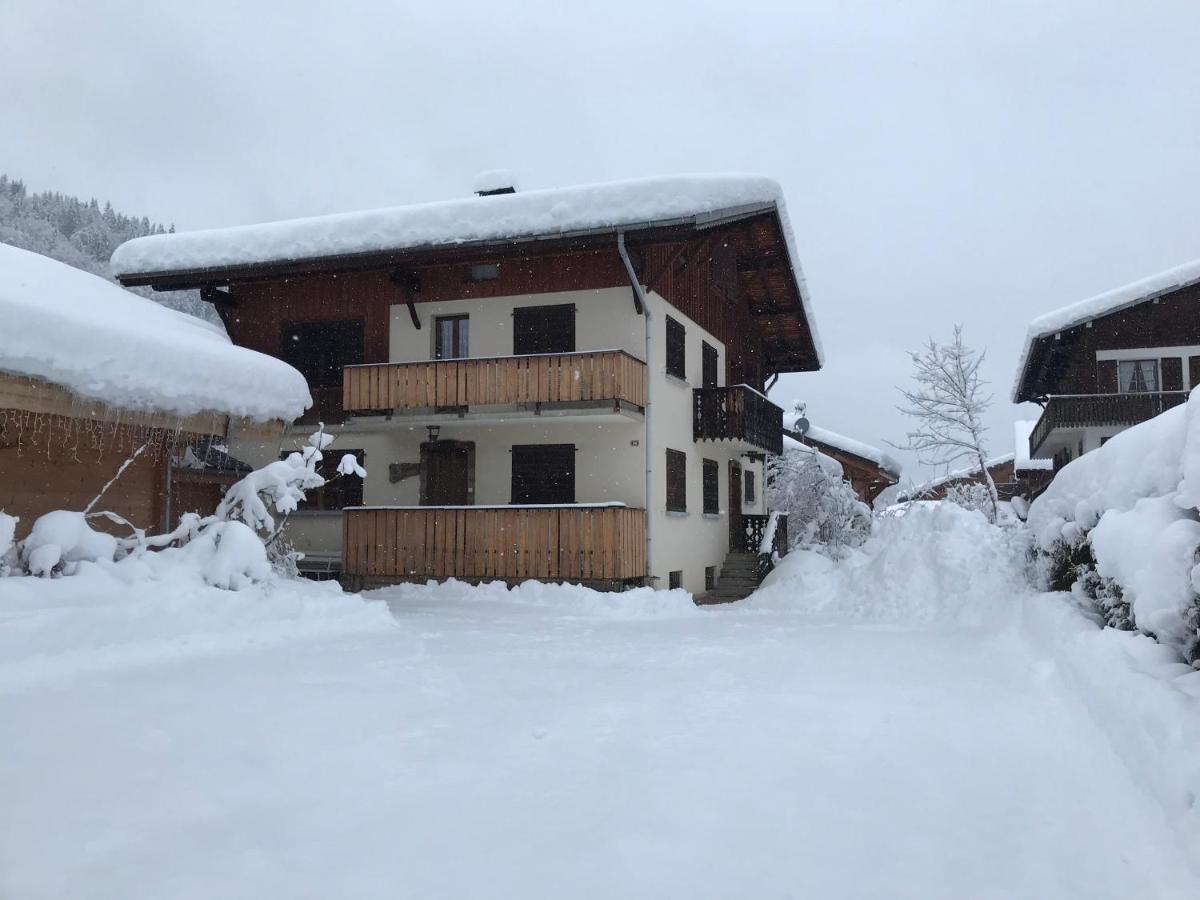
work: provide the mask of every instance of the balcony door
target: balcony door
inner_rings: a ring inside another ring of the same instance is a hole
[[[469,356],[469,317],[464,314],[454,316],[435,317],[435,359],[462,359]]]
[[[420,504],[424,506],[464,506],[473,504],[473,479],[474,443],[449,440],[421,443],[421,465]]]
[[[734,461],[729,461],[729,503],[730,551],[739,551],[744,549],[744,528],[742,512],[742,471],[740,465]]]

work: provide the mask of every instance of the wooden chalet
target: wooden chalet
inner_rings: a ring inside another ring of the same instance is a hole
[[[787,434],[794,439],[837,461],[842,466],[843,476],[863,502],[870,506],[883,491],[899,482],[901,465],[883,451],[826,429],[810,426],[804,433],[788,429]]]
[[[1104,443],[1109,437],[1183,402],[1189,391],[1200,383],[1200,262],[1194,262],[1048,314],[1031,323],[1012,396],[1013,402],[1035,402],[1044,410],[1028,440],[1032,458],[1052,460],[1057,468]]]
[[[235,343],[286,360],[305,374],[315,402],[304,421],[324,421],[339,434],[339,446],[360,451],[369,474],[361,495],[323,498],[296,521],[296,543],[358,584],[445,577],[572,580],[613,587],[646,583],[704,591],[718,581],[726,554],[749,548],[747,522],[766,520],[761,488],[763,455],[781,451],[782,411],[763,396],[768,382],[780,373],[819,368],[819,349],[779,187],[769,180],[745,177],[685,176],[542,191],[497,191],[461,200],[198,233],[141,238],[118,249],[112,261],[121,283],[167,290],[198,288],[214,304]]]

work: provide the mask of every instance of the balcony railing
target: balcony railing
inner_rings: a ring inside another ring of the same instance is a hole
[[[1178,406],[1187,399],[1186,391],[1077,395],[1059,395],[1050,397],[1041,417],[1030,435],[1030,452],[1035,455],[1054,429],[1099,426],[1131,426],[1150,419],[1173,407]]]
[[[758,392],[745,385],[727,387],[694,389],[693,394],[694,405],[693,428],[694,441],[709,440],[739,440],[772,454],[782,454],[783,424],[783,411]]]
[[[344,370],[343,405],[346,412],[369,413],[392,413],[514,405],[607,403],[615,406],[625,403],[643,410],[646,404],[645,364],[621,350],[446,360],[349,366]]]
[[[757,558],[757,576],[760,583],[774,567],[774,556],[783,557],[788,553],[788,518],[786,514],[776,512],[768,515],[753,515],[747,514],[742,516],[742,531],[731,543],[731,550],[754,554]],[[770,524],[774,517],[774,527]]]
[[[343,520],[343,573],[359,584],[447,578],[474,580],[516,580],[531,579],[625,583],[645,578],[645,510],[617,505],[569,506],[422,507],[360,507],[345,510]]]

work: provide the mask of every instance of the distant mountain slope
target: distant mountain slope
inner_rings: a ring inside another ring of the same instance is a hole
[[[108,202],[101,208],[96,199],[85,200],[55,192],[29,193],[23,181],[0,174],[0,242],[38,253],[112,281],[108,263],[113,250],[122,243],[136,237],[175,231],[173,225],[168,228],[147,219],[127,216],[116,212]],[[133,291],[166,306],[215,323],[219,322],[211,306],[201,301],[195,291],[156,293],[148,288],[138,288]]]

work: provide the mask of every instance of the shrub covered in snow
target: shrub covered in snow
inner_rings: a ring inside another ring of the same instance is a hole
[[[1193,400],[1113,437],[1104,446],[1068,464],[1030,508],[1028,521],[1036,537],[1046,587],[1071,591],[1080,603],[1115,628],[1141,631],[1180,653],[1190,664],[1200,666],[1200,511],[1200,403]]]
[[[150,536],[114,513],[91,510],[103,496],[103,491],[83,512],[55,510],[38,517],[28,537],[13,546],[16,519],[0,512],[0,575],[23,574],[45,577],[74,574],[81,563],[119,564],[131,559],[145,559],[155,568],[177,566],[199,573],[208,584],[233,591],[269,579],[273,571],[294,574],[297,555],[281,547],[282,522],[278,526],[272,512],[287,517],[305,498],[305,492],[327,483],[316,469],[333,440],[321,426],[302,449],[249,474],[229,488],[214,515],[202,518],[194,513],[184,514],[174,532]],[[93,528],[91,522],[101,517],[131,529],[132,535],[119,538]],[[338,464],[339,476],[366,476],[353,454],[346,454]],[[132,459],[124,463],[105,491],[117,480]]]
[[[768,459],[766,499],[768,507],[788,515],[790,541],[793,547],[812,547],[837,556],[846,548],[860,545],[871,530],[871,509],[862,503],[844,476],[840,463],[811,448],[787,438],[783,454]]]

